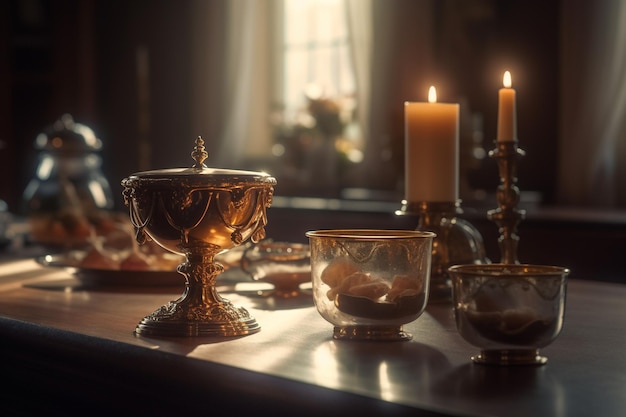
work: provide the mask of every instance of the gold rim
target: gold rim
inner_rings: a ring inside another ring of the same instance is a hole
[[[319,237],[343,239],[364,240],[395,239],[431,238],[436,237],[435,233],[427,231],[401,230],[367,229],[331,229],[329,230],[321,230],[309,231],[304,234],[308,237]]]
[[[508,277],[517,276],[527,276],[531,274],[535,276],[569,275],[570,269],[561,266],[524,264],[503,264],[495,263],[493,264],[478,264],[456,265],[449,268],[448,271],[451,273],[476,276],[504,276]]]

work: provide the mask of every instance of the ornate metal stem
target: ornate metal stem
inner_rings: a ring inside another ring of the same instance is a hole
[[[429,301],[435,302],[442,301],[449,301],[451,297],[451,282],[447,269],[451,266],[459,264],[476,264],[489,263],[485,250],[482,235],[471,223],[456,216],[463,213],[460,200],[453,202],[409,202],[403,200],[401,209],[396,211],[396,215],[411,215],[419,217],[416,230],[431,231],[436,234],[433,242]]]
[[[179,265],[177,270],[186,277],[186,289],[179,299],[169,302],[141,320],[135,330],[136,334],[144,336],[209,336],[231,337],[257,333],[261,327],[245,308],[235,306],[229,301],[221,297],[216,290],[216,284],[217,276],[225,270],[222,265],[214,261],[215,254],[219,251],[219,247],[206,247],[204,251],[199,251],[195,247],[192,253],[187,254],[188,261]]]
[[[501,254],[501,263],[512,264],[519,264],[517,251],[519,240],[517,233],[518,224],[525,218],[525,210],[521,210],[517,208],[520,197],[520,192],[517,186],[517,164],[519,159],[525,155],[525,152],[517,146],[517,141],[508,141],[506,142],[496,142],[496,148],[489,152],[489,156],[497,160],[500,179],[500,185],[498,186],[496,195],[498,203],[498,208],[488,211],[488,217],[498,225],[500,236],[498,241]]]

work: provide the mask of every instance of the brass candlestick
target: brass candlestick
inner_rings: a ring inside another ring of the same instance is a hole
[[[401,209],[396,211],[396,215],[411,215],[419,217],[416,230],[435,232],[436,236],[433,241],[429,301],[436,302],[447,301],[451,299],[451,281],[447,270],[451,266],[459,264],[481,264],[490,262],[486,255],[483,238],[479,231],[469,222],[456,216],[463,213],[460,200],[453,202],[409,202],[403,199]]]
[[[504,142],[496,142],[496,148],[489,152],[489,156],[497,160],[500,179],[500,184],[497,189],[497,194],[498,208],[488,211],[488,218],[498,224],[500,236],[498,240],[501,254],[501,263],[512,264],[519,264],[517,253],[519,238],[517,231],[518,224],[525,218],[525,211],[517,208],[520,197],[520,192],[517,186],[517,164],[519,159],[525,155],[525,152],[517,146],[517,141],[508,141]]]

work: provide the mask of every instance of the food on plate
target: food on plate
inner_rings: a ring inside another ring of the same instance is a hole
[[[145,255],[137,251],[132,251],[128,256],[121,260],[119,265],[121,270],[150,270],[155,269],[153,265],[151,265],[150,259]]]
[[[125,213],[118,213],[103,211],[92,212],[87,215],[77,210],[71,208],[67,208],[55,213],[40,213],[30,215],[28,219],[31,237],[35,242],[46,244],[75,247],[87,244],[92,234],[94,233],[99,236],[105,236],[117,229],[118,225],[125,222],[129,222],[128,217]]]
[[[110,254],[105,251],[101,248],[94,246],[88,251],[82,260],[80,260],[78,266],[83,268],[96,269],[115,270],[120,269],[119,262]]]
[[[134,238],[132,225],[119,223],[115,229],[105,236],[98,235],[92,227],[88,241],[88,248],[76,255],[75,266],[82,268],[106,270],[151,271],[175,271],[177,266],[184,261],[184,257],[165,250],[151,240],[140,246]]]

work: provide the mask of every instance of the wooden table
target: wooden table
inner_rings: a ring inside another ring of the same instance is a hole
[[[450,304],[431,304],[420,318],[404,327],[414,336],[411,342],[355,342],[335,341],[331,338],[332,326],[320,317],[309,298],[282,303],[244,291],[247,284],[236,284],[225,278],[220,293],[237,305],[246,307],[263,327],[260,333],[230,340],[203,338],[149,339],[132,334],[138,320],[179,295],[184,285],[170,287],[84,288],[67,270],[41,267],[31,259],[0,263],[0,347],[4,388],[0,389],[0,415],[96,415],[98,410],[107,415],[179,415],[194,413],[242,416],[244,412],[265,415],[291,415],[538,416],[625,416],[626,408],[626,285],[570,280],[565,325],[560,337],[542,352],[550,358],[547,366],[500,368],[472,364],[469,357],[477,351],[457,334]]]

